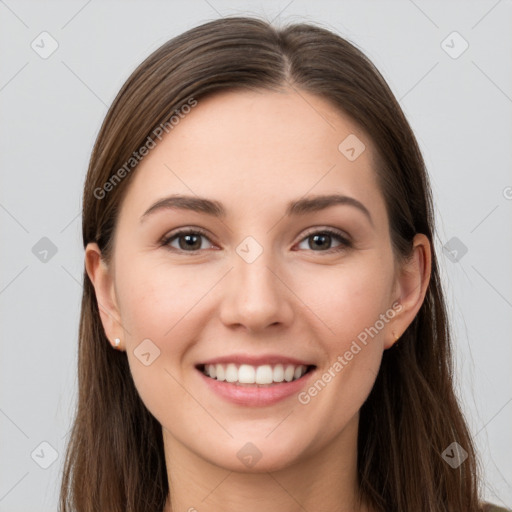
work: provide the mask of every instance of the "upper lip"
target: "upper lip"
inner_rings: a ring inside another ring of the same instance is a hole
[[[310,366],[314,366],[311,362],[276,354],[259,355],[235,354],[214,358],[201,362],[196,366],[201,366],[215,364],[227,364],[231,363],[236,364],[246,364],[254,366],[259,366],[267,364],[272,365],[280,364],[285,365],[293,365],[297,366],[301,365]]]

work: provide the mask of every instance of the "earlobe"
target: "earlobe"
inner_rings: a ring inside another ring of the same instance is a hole
[[[385,349],[390,348],[400,337],[414,319],[423,303],[430,279],[431,271],[431,247],[430,242],[426,235],[422,234],[416,234],[413,241],[413,247],[410,259],[405,262],[399,272],[398,281],[398,296],[397,300],[401,305],[401,310],[397,315],[390,334],[389,339],[385,341]]]
[[[101,251],[96,243],[89,243],[85,250],[85,265],[87,273],[95,290],[100,316],[105,333],[108,339],[113,343],[113,340],[120,337],[122,330],[115,292],[113,276],[111,271],[102,257]]]

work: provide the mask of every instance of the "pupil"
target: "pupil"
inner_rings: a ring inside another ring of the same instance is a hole
[[[199,237],[195,235],[187,234],[189,235],[184,235],[180,238],[180,248],[183,249],[199,249],[200,247],[200,241],[199,239],[199,244],[197,244],[197,239],[198,241]],[[182,244],[181,240],[184,240],[185,238],[186,242]],[[194,239],[196,239],[195,244],[194,243]],[[195,246],[199,245],[199,247]]]
[[[323,234],[317,234],[312,236],[314,240],[316,244],[317,243],[319,239],[327,240],[327,242],[331,241],[330,240],[330,235]],[[326,244],[328,245],[324,248],[328,248],[329,244],[329,243]],[[321,242],[319,246],[321,247]],[[318,248],[318,245],[317,246]]]

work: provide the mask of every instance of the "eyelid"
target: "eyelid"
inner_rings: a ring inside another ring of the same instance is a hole
[[[348,243],[352,243],[352,240],[349,234],[339,229],[331,227],[325,226],[316,226],[307,229],[300,240],[302,241],[309,236],[319,233],[324,233],[335,234],[341,238]]]

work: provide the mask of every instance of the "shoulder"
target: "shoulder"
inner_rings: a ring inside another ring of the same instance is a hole
[[[482,506],[482,512],[512,512],[508,509],[489,503],[483,503]]]

